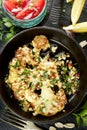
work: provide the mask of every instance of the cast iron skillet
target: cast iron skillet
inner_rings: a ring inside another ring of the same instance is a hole
[[[32,121],[36,123],[48,123],[57,121],[57,120],[66,116],[75,110],[79,104],[80,104],[84,97],[87,91],[87,60],[85,55],[82,49],[75,40],[72,39],[67,36],[62,30],[58,29],[57,29],[50,27],[42,26],[44,27],[36,27],[29,29],[23,31],[18,34],[7,43],[2,50],[0,54],[0,95],[5,104],[14,112],[20,116],[28,120]],[[65,108],[65,112],[60,112],[55,115],[51,117],[47,117],[41,116],[40,115],[35,117],[29,112],[23,112],[18,105],[17,102],[14,97],[10,98],[10,93],[7,88],[4,79],[5,81],[5,77],[8,70],[8,64],[9,62],[12,58],[14,56],[15,50],[17,50],[18,47],[21,46],[26,43],[28,43],[37,35],[45,35],[50,40],[54,43],[59,44],[65,48],[72,54],[79,66],[80,72],[80,83],[78,91],[69,99],[68,103]]]

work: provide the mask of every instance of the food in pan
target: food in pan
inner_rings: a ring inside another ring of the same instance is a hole
[[[32,112],[35,117],[39,114],[45,116],[51,116],[63,110],[68,102],[67,95],[73,95],[76,91],[79,85],[79,81],[80,75],[77,67],[76,62],[73,61],[70,53],[64,50],[60,52],[58,52],[59,46],[55,44],[53,44],[48,40],[46,36],[42,35],[38,35],[40,36],[35,36],[33,40],[29,43],[20,47],[16,50],[15,55],[9,63],[9,67],[8,65],[9,71],[7,75],[6,74],[6,78],[5,82],[13,92],[14,97],[19,101],[19,103],[23,110],[27,112],[30,111]]]

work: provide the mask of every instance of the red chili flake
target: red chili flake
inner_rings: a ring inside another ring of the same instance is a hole
[[[53,72],[50,76],[50,78],[55,78],[56,76],[55,72],[54,74]]]
[[[30,79],[30,76],[27,76],[28,79]]]
[[[77,73],[74,75],[79,78],[81,76],[79,75],[81,74]]]
[[[73,67],[73,63],[69,63],[68,66],[69,70],[70,69]]]

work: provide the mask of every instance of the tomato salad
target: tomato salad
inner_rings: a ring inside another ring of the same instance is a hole
[[[3,4],[6,9],[10,14],[11,12],[11,15],[18,19],[24,20],[25,19],[32,19],[39,15],[43,9],[45,4],[45,0],[4,0]]]

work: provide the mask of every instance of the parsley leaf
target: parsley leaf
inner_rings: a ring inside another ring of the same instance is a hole
[[[79,109],[77,113],[73,113],[73,114],[75,117],[78,127],[82,126],[80,125],[87,126],[87,101],[86,101],[83,106]]]
[[[6,17],[2,11],[1,6],[1,0],[0,1],[0,43],[5,43],[9,41],[15,34],[23,30],[22,28],[18,27],[17,27],[14,25],[13,24],[8,17]]]

